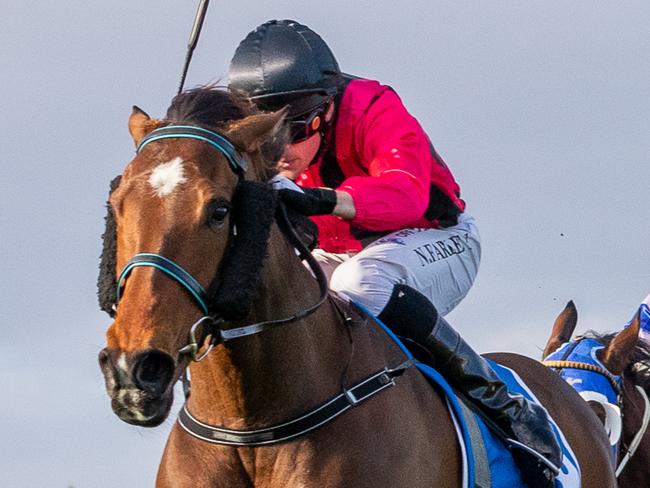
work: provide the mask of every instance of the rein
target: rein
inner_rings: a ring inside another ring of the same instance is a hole
[[[642,387],[635,385],[635,387],[642,397],[644,401],[644,412],[640,429],[635,435],[630,445],[627,449],[626,454],[620,462],[615,473],[617,478],[619,476],[638,448],[647,430],[650,423],[650,401],[645,391]]]
[[[189,354],[193,360],[198,361],[202,360],[212,348],[218,344],[257,334],[278,326],[288,324],[304,318],[315,312],[327,299],[329,290],[326,277],[320,266],[296,233],[288,218],[284,205],[280,204],[277,211],[278,215],[277,223],[290,243],[298,252],[301,260],[306,261],[314,274],[319,285],[320,293],[319,300],[313,305],[287,318],[267,320],[236,328],[223,329],[218,327],[224,320],[214,316],[207,315],[200,318],[192,327],[190,333],[190,342],[179,350],[179,355]],[[207,322],[209,331],[201,338],[197,337],[196,330],[203,322]],[[205,353],[199,356],[197,351],[209,336],[210,342]]]

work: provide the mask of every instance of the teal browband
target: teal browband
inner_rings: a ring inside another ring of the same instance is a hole
[[[138,154],[148,144],[162,139],[175,138],[189,138],[203,141],[209,144],[221,152],[227,159],[231,167],[235,173],[240,174],[244,173],[247,168],[247,162],[228,139],[217,133],[197,126],[175,125],[171,125],[156,129],[145,136],[140,142],[137,148]]]

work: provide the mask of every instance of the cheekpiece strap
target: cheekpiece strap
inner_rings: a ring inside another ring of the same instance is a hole
[[[219,151],[226,157],[233,171],[238,174],[243,174],[247,168],[247,162],[228,139],[217,133],[201,127],[182,125],[168,125],[154,130],[145,136],[140,142],[137,148],[137,153],[141,152],[144,147],[150,143],[158,140],[172,138],[187,138],[200,140],[206,142]]]
[[[133,256],[128,262],[121,273],[117,283],[117,303],[119,303],[122,289],[129,274],[135,267],[152,267],[165,273],[183,286],[192,296],[207,316],[208,312],[208,295],[203,286],[198,283],[194,277],[177,264],[162,256],[151,253],[140,253]]]

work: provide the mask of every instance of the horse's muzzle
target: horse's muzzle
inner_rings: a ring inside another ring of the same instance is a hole
[[[120,351],[106,348],[99,352],[99,364],[104,375],[107,393],[111,398],[112,409],[121,420],[134,425],[149,427],[154,427],[162,423],[167,417],[173,402],[173,389],[175,366],[174,360],[167,354],[161,351],[152,349],[130,355]]]

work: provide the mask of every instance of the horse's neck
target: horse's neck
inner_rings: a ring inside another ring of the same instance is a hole
[[[341,375],[351,352],[343,322],[330,303],[326,303],[315,312],[302,320],[282,325],[255,335],[235,340],[217,348],[202,362],[191,365],[192,390],[188,408],[202,420],[235,428],[244,428],[280,422],[302,413],[339,392]],[[294,254],[275,226],[270,239],[269,252],[261,279],[260,292],[246,323],[250,324],[265,320],[289,317],[315,304],[319,298],[318,285]]]

